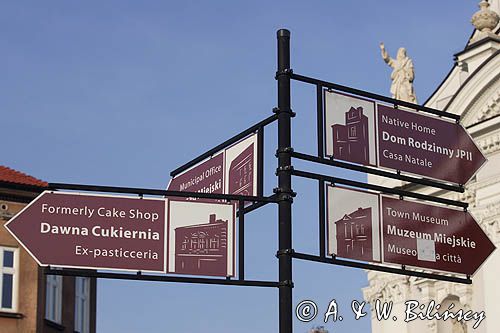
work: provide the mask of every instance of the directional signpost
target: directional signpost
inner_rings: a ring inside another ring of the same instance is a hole
[[[328,203],[329,253],[340,257],[371,262],[379,262],[404,265],[469,275],[473,275],[481,265],[496,248],[469,212],[415,201],[397,199],[376,193],[345,188],[328,186]]]
[[[292,158],[364,172],[446,190],[463,192],[465,185],[487,160],[462,126],[445,118],[460,120],[457,115],[296,74],[290,68],[290,31],[282,29],[278,31],[278,66],[277,70],[278,102],[272,115],[171,172],[172,177],[167,191],[67,184],[50,184],[51,189],[135,194],[140,198],[45,191],[4,225],[40,265],[74,268],[141,271],[134,274],[111,273],[92,271],[46,269],[47,274],[85,276],[123,279],[279,288],[279,333],[292,333],[293,259],[298,259],[461,283],[472,283],[470,278],[496,248],[469,212],[414,200],[410,198],[465,208],[468,204],[444,198],[294,169]],[[246,214],[269,203],[278,205],[278,245],[279,281],[253,281],[244,279],[244,226]],[[319,256],[301,253],[292,249],[292,205],[295,195],[292,185],[292,175],[318,180],[319,198]],[[296,152],[292,146],[291,121],[295,114],[291,106],[291,79],[315,85],[317,97],[318,157]],[[278,122],[277,170],[278,183],[271,196],[263,196],[263,129],[274,121]],[[223,277],[219,278],[202,278],[159,275],[143,275],[142,271]],[[425,272],[421,269],[465,274],[468,278]],[[235,229],[236,207],[239,206],[237,238]],[[408,109],[424,111],[444,118],[425,115]],[[157,195],[162,199],[142,198],[143,195]],[[374,101],[398,105],[398,109]],[[400,171],[425,177],[402,175]],[[238,259],[234,252],[238,242]],[[383,171],[381,167],[398,172]]]
[[[326,91],[325,104],[326,155],[338,159],[360,164],[381,167],[410,173],[457,184],[466,184],[486,161],[486,159],[464,128],[458,123],[423,114],[390,107],[364,99],[338,93]]]

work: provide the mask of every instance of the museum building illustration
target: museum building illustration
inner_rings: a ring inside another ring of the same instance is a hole
[[[372,240],[372,207],[364,208],[360,208],[348,214],[346,214],[340,219],[335,222],[337,247],[337,256],[358,260],[367,261],[373,261]]]

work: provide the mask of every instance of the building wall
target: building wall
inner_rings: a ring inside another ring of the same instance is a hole
[[[461,123],[467,130],[488,159],[487,163],[467,185],[465,193],[452,193],[427,187],[404,184],[400,181],[386,180],[369,176],[369,181],[387,186],[405,186],[407,190],[444,197],[469,203],[469,210],[497,248],[472,278],[473,284],[467,285],[410,277],[397,277],[393,275],[377,272],[368,272],[369,285],[363,289],[365,298],[373,307],[377,299],[394,302],[396,308],[400,309],[396,315],[400,318],[404,318],[404,301],[415,299],[426,305],[432,300],[445,306],[451,302],[455,303],[455,309],[478,311],[485,311],[486,318],[476,330],[472,328],[474,321],[469,321],[464,327],[455,323],[432,320],[416,320],[407,324],[400,319],[396,322],[377,321],[372,311],[372,332],[379,333],[453,333],[457,332],[498,333],[500,326],[500,307],[498,303],[500,296],[500,287],[498,280],[500,273],[500,209],[500,56],[500,39],[489,38],[479,47],[471,46],[458,54],[454,67],[450,74],[424,105],[461,115]],[[490,0],[493,9],[498,11],[500,7],[500,0]]]
[[[30,201],[29,197],[19,200],[17,196],[6,194],[0,188],[0,246],[19,248],[19,268],[18,293],[17,297],[18,303],[17,311],[13,313],[7,312],[0,312],[0,333],[47,333],[74,332],[75,302],[75,277],[63,277],[62,300],[62,321],[61,325],[45,320],[46,280],[43,271],[31,256],[10,234],[3,226],[9,219],[21,210],[27,204],[19,201]],[[97,286],[96,279],[91,279],[90,284],[90,333],[96,333],[96,292]],[[7,200],[12,197],[15,201]]]
[[[2,333],[13,333],[24,332],[29,333],[36,332],[37,322],[37,292],[39,280],[38,279],[38,265],[24,249],[17,242],[8,232],[3,226],[8,220],[8,216],[14,215],[24,207],[24,204],[5,200],[0,200],[0,204],[7,204],[8,210],[2,210],[2,214],[0,232],[0,246],[5,246],[19,248],[19,272],[18,307],[17,314],[21,315],[21,318],[14,317],[10,317],[5,313],[0,316],[0,325]]]

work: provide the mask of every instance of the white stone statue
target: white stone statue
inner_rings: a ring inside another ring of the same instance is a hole
[[[393,68],[391,75],[392,82],[390,91],[392,94],[392,98],[417,104],[416,96],[414,92],[413,82],[414,80],[414,69],[412,61],[407,55],[405,48],[399,48],[396,59],[391,58],[388,54],[385,48],[384,43],[380,43],[380,46],[382,57],[389,66]]]

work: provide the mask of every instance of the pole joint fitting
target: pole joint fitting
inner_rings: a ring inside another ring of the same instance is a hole
[[[292,118],[296,116],[296,113],[292,111],[293,110],[289,108],[287,109],[280,109],[279,107],[275,107],[272,109],[273,113],[277,114],[284,113],[288,113]]]
[[[294,249],[280,249],[282,250],[278,250],[275,256],[278,258],[283,255],[293,255],[295,253]]]
[[[294,288],[294,284],[293,281],[289,280],[283,280],[285,281],[280,281],[278,284],[279,287],[287,287]]]
[[[282,192],[277,195],[277,200],[278,202],[287,201],[291,203],[293,203],[293,199],[296,195],[296,193],[295,192],[289,193]]]
[[[284,166],[279,166],[276,170],[275,175],[277,176],[280,172],[289,171],[293,171],[294,169],[295,168],[291,165],[286,165]]]
[[[282,153],[293,153],[294,151],[295,150],[291,147],[287,147],[285,148],[279,148],[276,150],[275,157],[279,157],[279,154]]]
[[[285,76],[291,76],[289,75],[293,74],[293,69],[286,68],[286,69],[281,70],[276,72],[275,77],[276,81],[280,76],[284,75]]]
[[[296,197],[297,193],[291,190],[285,190],[279,187],[277,187],[273,189],[273,193],[277,194],[281,194],[283,193],[291,195],[292,197]]]

